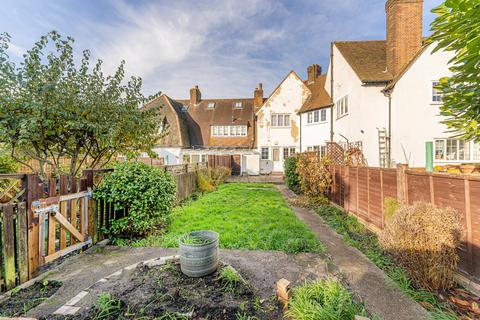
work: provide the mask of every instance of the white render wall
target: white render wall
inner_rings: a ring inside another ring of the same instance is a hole
[[[332,100],[334,104],[333,110],[334,120],[333,129],[335,142],[351,142],[362,141],[363,147],[363,152],[369,166],[379,166],[378,132],[377,128],[387,128],[388,124],[388,100],[381,91],[385,87],[381,86],[367,86],[363,85],[359,78],[341,54],[338,49],[334,46],[333,70],[334,74],[334,89]],[[337,114],[336,102],[341,99],[348,94],[348,114],[338,119]],[[327,92],[331,94],[330,82],[331,70],[329,65],[327,80],[325,84]]]
[[[181,157],[182,148],[176,147],[178,148],[160,147],[158,148],[153,148],[152,151],[154,151],[159,157],[164,159],[164,164],[167,165],[175,165],[182,164],[182,155]]]
[[[330,118],[331,108],[327,107],[322,110],[326,110],[326,121],[324,122],[314,123],[308,124],[308,112],[303,113],[299,116],[301,116],[301,152],[307,151],[308,147],[321,146],[325,146],[327,141],[330,141]]]
[[[432,103],[432,82],[452,74],[448,69],[448,62],[453,56],[452,52],[441,51],[431,54],[436,44],[432,44],[427,48],[396,84],[392,94],[393,125],[392,130],[392,159],[397,163],[407,163],[412,167],[425,167],[425,142],[432,141],[436,138],[447,138],[453,135],[446,133],[447,127],[439,122],[444,118],[439,115],[439,104]]]
[[[273,161],[273,148],[279,148],[279,161],[274,161],[274,166],[273,170],[277,172],[283,172],[283,147],[295,147],[298,153],[300,145],[300,118],[296,113],[309,97],[310,91],[300,78],[293,72],[290,73],[279,86],[265,102],[261,109],[257,113],[257,143],[258,151],[261,152],[262,147],[269,147],[269,159]],[[271,115],[275,113],[290,114],[290,127],[280,128],[271,127]]]

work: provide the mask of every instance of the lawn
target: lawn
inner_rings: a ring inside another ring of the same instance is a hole
[[[220,235],[220,248],[237,249],[276,250],[289,253],[306,252],[324,252],[324,246],[316,240],[314,234],[300,221],[296,217],[281,194],[272,184],[237,183],[220,185],[217,191],[201,196],[198,200],[189,202],[173,211],[171,223],[165,232],[154,234],[146,238],[129,243],[134,246],[152,246],[177,247],[179,237],[189,231],[206,229],[217,231]]]

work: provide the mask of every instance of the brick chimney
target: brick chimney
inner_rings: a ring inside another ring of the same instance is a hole
[[[423,0],[387,0],[386,3],[386,56],[387,70],[393,75],[397,75],[400,70],[409,62],[422,47],[422,29],[423,7]]]
[[[307,68],[307,83],[309,84],[313,84],[321,74],[322,70],[320,66],[317,64],[313,64]]]
[[[258,87],[255,88],[254,93],[254,106],[255,110],[257,110],[262,107],[263,101],[263,88],[262,83],[259,83]]]
[[[192,105],[196,105],[200,102],[201,98],[201,93],[199,89],[198,85],[194,85],[196,86],[190,89],[190,104]]]

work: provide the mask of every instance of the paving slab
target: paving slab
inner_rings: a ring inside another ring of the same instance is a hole
[[[331,257],[333,263],[344,276],[350,287],[361,299],[364,303],[368,311],[378,316],[384,320],[412,320],[431,319],[427,311],[414,301],[403,293],[393,281],[380,269],[367,258],[363,253],[347,244],[340,236],[323,221],[321,217],[312,210],[291,206],[297,217],[307,225],[312,230],[319,240],[326,245],[328,253]],[[283,185],[279,185],[278,188],[286,198],[295,197],[294,193]]]

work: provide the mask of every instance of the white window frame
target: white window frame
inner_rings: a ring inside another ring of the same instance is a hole
[[[307,115],[307,124],[309,124],[313,123],[313,114],[312,112],[308,112]]]
[[[214,102],[208,102],[207,108],[205,109],[210,110],[216,109],[215,108],[216,103]]]
[[[325,109],[321,109],[320,112],[320,122],[322,122],[322,123],[327,121],[327,110]]]
[[[218,137],[243,137],[247,136],[248,130],[246,125],[239,125],[221,126],[217,126],[213,125],[212,127],[211,125],[211,136]]]
[[[430,83],[430,96],[431,104],[433,104],[438,105],[443,104],[442,99],[442,94],[437,89],[433,88],[441,82],[438,80],[432,80]]]
[[[472,163],[479,162],[480,158],[480,143],[476,143],[472,141],[466,141],[461,139],[449,138],[435,138],[433,142],[433,155],[435,163]],[[464,157],[460,157],[461,144],[463,140],[463,145],[466,150],[462,153]],[[439,152],[442,154],[442,158],[437,158],[437,154]],[[451,149],[455,150],[453,157],[452,158],[452,154]]]
[[[338,100],[335,105],[336,107],[337,115],[337,119],[339,119],[348,115],[349,110],[348,99],[348,95],[345,95],[345,96]]]
[[[243,107],[243,103],[241,101],[237,101],[233,103],[233,108],[236,109],[242,109]]]
[[[271,116],[271,127],[274,128],[290,128],[290,123],[291,115],[287,113],[272,113]],[[281,121],[278,120],[282,119],[281,120]]]

